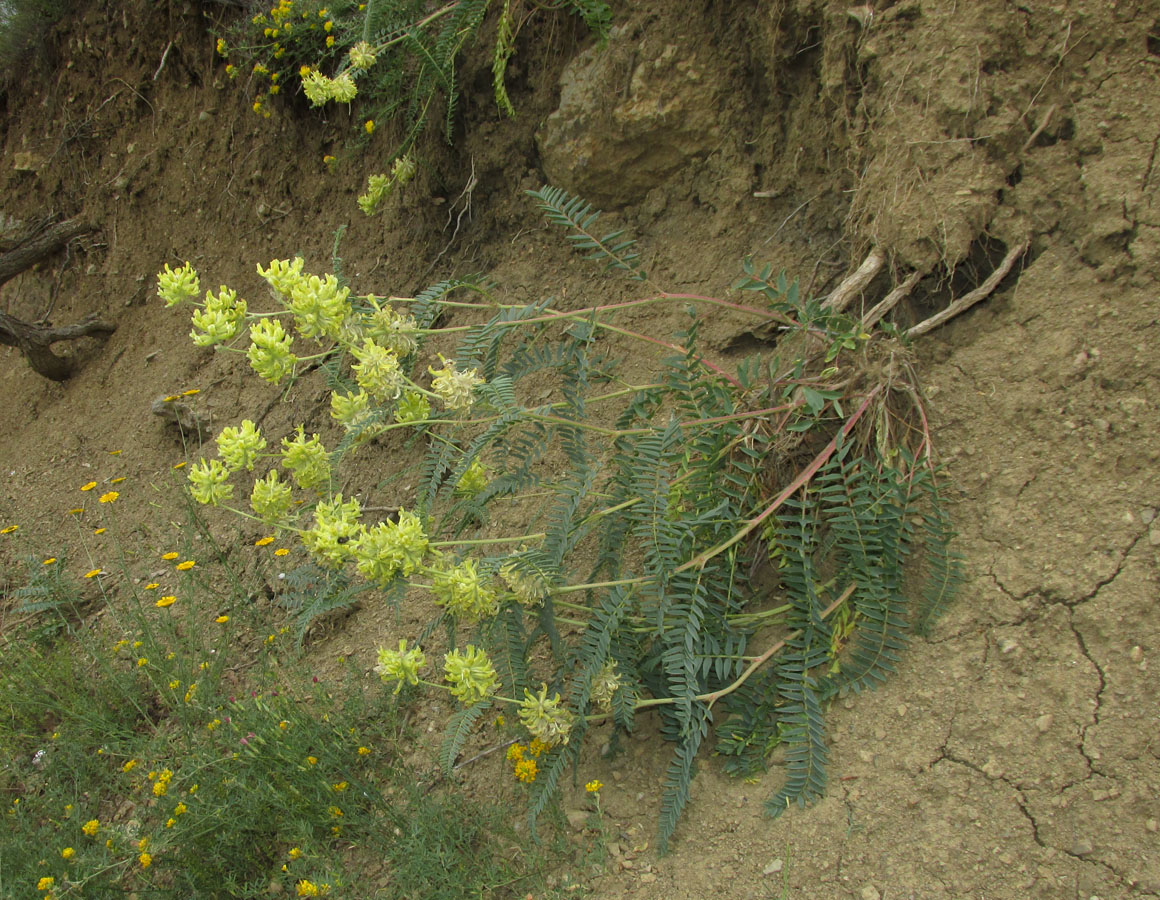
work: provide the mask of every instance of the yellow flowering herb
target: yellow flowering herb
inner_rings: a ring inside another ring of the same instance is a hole
[[[119,498],[119,492],[115,491],[110,491],[101,495],[98,499],[100,503],[111,503],[115,501]]]
[[[314,511],[314,526],[300,535],[302,542],[314,557],[322,564],[337,568],[354,555],[358,537],[362,527],[358,520],[361,514],[360,502],[353,498],[344,502],[341,492],[330,501],[319,502]]]
[[[417,685],[419,680],[419,671],[426,665],[426,656],[418,646],[408,649],[406,639],[400,639],[398,651],[379,648],[377,655],[378,663],[374,668],[384,683],[393,680],[397,682],[394,693],[398,694],[404,683]]]
[[[400,572],[404,575],[410,575],[421,566],[428,547],[428,538],[424,531],[422,522],[417,515],[404,509],[400,509],[394,521],[389,520],[363,530],[355,547],[355,558],[360,573],[367,579],[384,587]]]
[[[186,560],[176,565],[175,569],[179,571],[187,571],[193,568],[197,563],[193,560]]]
[[[293,341],[292,337],[286,333],[280,321],[276,319],[265,318],[250,326],[251,345],[246,354],[251,366],[260,377],[276,385],[287,375],[291,374],[297,359],[290,349]]]
[[[19,526],[17,525],[10,525],[0,530],[0,534],[9,534],[13,533],[18,530]]]
[[[173,605],[176,601],[176,596],[171,595],[167,595],[161,597],[155,604],[156,607],[161,608],[165,608]]]
[[[90,579],[102,574],[102,569],[98,567],[87,572],[83,577],[87,579]]]
[[[253,422],[247,419],[242,421],[239,427],[226,426],[219,434],[216,439],[219,455],[226,466],[232,473],[244,469],[252,472],[259,453],[266,448],[267,442]]]
[[[187,262],[177,270],[172,270],[167,263],[158,275],[157,292],[160,298],[164,300],[167,307],[179,306],[186,302],[193,300],[200,295],[200,286],[197,272]]]
[[[204,306],[193,313],[190,319],[195,329],[189,334],[194,344],[200,347],[210,347],[233,339],[239,332],[247,311],[246,300],[238,298],[236,292],[222,285],[217,296],[207,290]]]
[[[484,382],[483,378],[477,376],[477,370],[473,368],[462,372],[456,371],[455,364],[440,356],[444,366],[440,369],[428,368],[429,373],[433,376],[432,389],[441,399],[447,409],[452,410],[470,408],[472,401],[472,394],[475,386]]]
[[[93,490],[97,485],[97,481],[91,481],[81,486],[80,490],[85,492]]]
[[[82,826],[82,831],[86,836],[95,837],[99,829],[99,819],[91,819]]]
[[[305,438],[303,427],[299,425],[295,439],[284,438],[282,442],[283,467],[291,471],[293,478],[301,488],[308,489],[320,486],[330,480],[330,468],[329,455],[322,445],[318,433],[313,434],[309,440]]]
[[[212,459],[207,462],[204,458],[190,470],[188,475],[190,495],[199,503],[215,506],[230,499],[233,493],[233,485],[228,483],[231,472],[220,459]]]
[[[563,706],[558,691],[550,700],[547,695],[547,685],[543,684],[540,691],[534,695],[525,688],[525,699],[520,703],[519,718],[531,734],[550,747],[568,742],[574,718],[573,714]]]
[[[147,868],[151,865],[153,860],[151,855],[146,852],[141,852],[138,857],[138,861],[142,868]]]
[[[219,616],[214,620],[218,624],[226,624],[229,620],[229,616],[224,614]]]
[[[437,570],[432,573],[432,590],[435,594],[438,602],[450,612],[466,622],[473,622],[495,615],[498,611],[498,595],[489,583],[490,579],[479,574],[475,559],[467,559],[451,569]]]
[[[534,781],[538,773],[538,763],[533,759],[524,758],[516,762],[514,766],[514,773],[516,778],[521,782],[526,783],[530,783]]]
[[[585,790],[589,793],[598,793],[603,786],[603,783],[598,780],[593,780],[585,784]]]
[[[57,557],[50,557],[43,560],[42,564],[45,566],[51,565],[57,562]]]
[[[47,891],[51,890],[55,883],[55,878],[46,876],[40,878],[37,884],[37,891]]]
[[[71,859],[75,854],[75,849],[71,847],[66,847],[61,850],[61,854],[62,858],[66,859]]]
[[[259,547],[266,546],[274,541],[274,536],[265,536],[255,541],[254,545]]]
[[[450,692],[465,705],[470,706],[490,696],[497,688],[498,677],[493,665],[484,651],[469,644],[463,652],[454,649],[445,655],[445,679],[450,685]]]
[[[293,504],[292,492],[290,485],[280,481],[278,471],[272,468],[263,479],[256,480],[251,493],[251,508],[266,524],[278,526],[285,521]],[[273,541],[273,537],[267,537],[256,542],[256,546],[264,546]]]

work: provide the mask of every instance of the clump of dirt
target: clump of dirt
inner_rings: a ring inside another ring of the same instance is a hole
[[[1157,19],[1144,3],[1039,5],[921,0],[855,5],[806,0],[700,8],[656,3],[625,13],[606,49],[561,18],[522,31],[508,82],[519,116],[507,121],[492,106],[487,53],[467,60],[457,143],[427,142],[421,174],[384,218],[362,218],[353,200],[392,138],[383,128],[363,155],[344,155],[345,113],[253,115],[246,94],[225,78],[205,26],[221,7],[87,3],[55,30],[43,62],[0,99],[0,214],[5,222],[81,214],[101,230],[3,287],[3,311],[24,320],[68,324],[95,313],[119,325],[106,343],[75,341],[76,375],[59,385],[35,376],[15,350],[0,348],[0,525],[19,523],[26,548],[70,558],[80,572],[103,562],[77,488],[123,476],[116,508],[130,560],[146,569],[176,540],[178,527],[154,511],[156,493],[183,479],[172,466],[206,452],[150,411],[155,399],[197,389],[187,402],[215,426],[251,416],[277,435],[300,422],[333,438],[322,375],[304,377],[283,395],[248,375],[244,357],[195,349],[183,313],[164,309],[154,295],[154,272],[190,259],[210,285],[229,284],[262,308],[255,263],[301,254],[313,272],[329,271],[336,230],[344,272],[358,291],[409,296],[445,275],[484,271],[509,299],[563,296],[562,305],[633,296],[621,282],[574,259],[520,193],[550,180],[612,207],[640,240],[651,277],[671,290],[722,294],[747,254],[788,268],[810,296],[828,296],[869,256],[879,264],[847,293],[853,315],[909,283],[895,317],[905,326],[984,286],[1005,257],[1013,263],[970,311],[918,340],[940,446],[960,494],[955,513],[971,578],[931,639],[915,641],[884,688],[831,710],[832,778],[827,800],[769,822],[761,805],[780,785],[777,767],[755,785],[730,779],[706,756],[671,856],[658,859],[649,848],[667,751],[647,716],[620,755],[601,756],[608,734],[593,739],[580,774],[601,779],[609,855],[603,873],[585,876],[600,897],[1107,897],[1160,895],[1157,681],[1157,555],[1160,542],[1155,353],[1160,218],[1155,167],[1160,125]],[[323,669],[341,652],[370,671],[375,646],[412,628],[370,603],[316,638],[306,664]],[[497,753],[463,768],[471,789],[496,795],[510,775]],[[401,446],[386,441],[359,462],[359,473],[405,469]],[[638,310],[624,323],[665,339],[684,323]],[[743,325],[716,317],[703,333],[723,357]],[[211,526],[224,542],[246,546],[259,532],[223,517]],[[570,820],[584,828],[587,801],[581,785],[564,796]],[[406,502],[406,478],[381,490],[382,505]],[[437,729],[448,711],[433,700],[422,711]],[[343,159],[336,173],[322,163],[329,152]]]

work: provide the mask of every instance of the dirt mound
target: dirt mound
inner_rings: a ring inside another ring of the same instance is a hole
[[[620,757],[586,757],[584,770],[603,780],[612,840],[610,872],[590,878],[598,897],[1110,897],[1160,895],[1160,801],[1156,601],[1160,500],[1155,333],[1160,222],[1155,153],[1160,140],[1160,51],[1156,10],[1146,3],[1017,4],[928,0],[856,5],[806,0],[695,6],[656,4],[625,13],[606,49],[559,21],[522,32],[508,85],[519,116],[506,121],[493,109],[486,53],[465,67],[460,138],[451,149],[431,139],[419,177],[383,219],[363,218],[353,199],[392,141],[378,132],[363,156],[344,156],[345,114],[254,116],[245,92],[226,80],[205,25],[221,8],[92,2],[56,29],[43,63],[0,99],[0,225],[81,213],[101,230],[3,287],[2,310],[24,320],[68,324],[95,313],[119,325],[107,342],[69,345],[79,372],[59,385],[36,377],[15,350],[0,348],[0,525],[16,521],[34,545],[90,568],[77,488],[91,479],[126,478],[118,513],[134,530],[129,555],[161,554],[176,529],[154,511],[152,486],[181,478],[172,465],[196,456],[150,408],[157,397],[197,388],[198,413],[226,424],[261,411],[275,432],[299,421],[328,434],[322,378],[304,378],[283,398],[246,375],[243,358],[193,348],[184,315],[160,307],[152,282],[161,265],[191,260],[207,279],[259,296],[255,263],[301,254],[313,272],[329,271],[337,228],[344,271],[359,292],[409,295],[443,276],[484,270],[512,298],[621,296],[622,284],[579,264],[519,194],[548,180],[612,207],[640,240],[651,276],[670,289],[722,294],[747,254],[784,266],[811,296],[830,296],[865,259],[878,260],[847,297],[856,314],[906,286],[894,318],[906,326],[985,285],[1005,258],[1012,262],[970,312],[919,341],[940,444],[960,493],[955,513],[971,579],[931,640],[915,643],[893,681],[832,713],[833,777],[827,800],[769,823],[761,805],[780,785],[777,766],[757,785],[729,779],[706,757],[672,855],[659,860],[648,850],[666,752],[648,719]],[[307,663],[323,667],[339,652],[372,667],[374,647],[397,634],[395,618],[364,609],[314,645]],[[469,776],[477,790],[498,790],[500,760],[481,762]],[[635,312],[631,327],[667,338],[681,324]],[[713,347],[727,348],[739,327],[721,319],[704,330]],[[246,539],[235,523],[218,523],[223,539]]]

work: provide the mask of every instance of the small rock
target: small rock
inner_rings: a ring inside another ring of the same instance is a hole
[[[1094,848],[1090,840],[1083,838],[1076,840],[1069,852],[1073,855],[1079,857],[1085,857],[1090,855],[1094,852]]]
[[[569,824],[575,831],[582,831],[588,822],[589,814],[586,810],[578,809],[571,809],[566,812],[566,817]]]
[[[1142,649],[1139,645],[1134,645],[1129,652],[1130,659],[1134,662],[1139,663],[1144,657],[1144,653]]]
[[[1156,527],[1159,523],[1155,520],[1149,528],[1149,543],[1154,546],[1160,546],[1160,528]]]
[[[861,900],[881,900],[881,894],[872,884],[868,884],[863,886],[860,892],[860,896]]]
[[[1004,638],[997,643],[1002,654],[1009,654],[1019,649],[1019,645],[1013,638]]]
[[[778,873],[782,870],[784,863],[782,859],[778,858],[773,860],[763,868],[763,874],[767,876]]]
[[[1052,714],[1048,713],[1040,716],[1035,721],[1035,728],[1041,733],[1045,733],[1050,730],[1054,722],[1054,718]]]
[[[1153,508],[1145,508],[1140,511],[1139,516],[1142,522],[1146,525],[1150,525],[1156,517],[1156,510]]]
[[[908,710],[907,704],[901,704],[896,708],[896,712],[899,717],[905,716]]]
[[[988,776],[991,780],[996,780],[1002,777],[1003,773],[1003,769],[997,761],[992,758],[988,758],[981,768],[984,774]]]
[[[1160,822],[1154,818],[1150,818],[1145,823],[1146,830],[1151,833],[1157,833],[1160,829]]]
[[[653,883],[657,881],[657,875],[653,873],[645,873],[640,876],[640,881],[643,883]]]
[[[887,737],[887,733],[885,729],[881,728],[877,728],[874,733],[875,739],[879,741],[883,741]]]

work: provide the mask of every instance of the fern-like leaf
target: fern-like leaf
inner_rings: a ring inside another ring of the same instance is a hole
[[[528,195],[537,200],[539,207],[549,222],[572,232],[567,237],[574,249],[587,252],[587,259],[605,260],[607,267],[627,271],[632,279],[642,281],[647,280],[647,275],[640,265],[638,254],[631,250],[636,241],[623,238],[624,231],[616,231],[599,235],[591,229],[601,212],[593,212],[590,205],[558,188],[546,186],[538,191],[527,191]]]
[[[451,716],[444,734],[439,754],[439,762],[445,774],[449,775],[453,772],[456,759],[480,718],[491,705],[490,700],[482,700],[469,707],[459,710]]]

